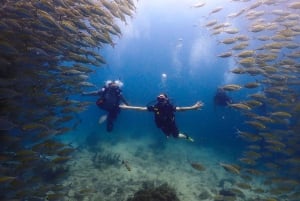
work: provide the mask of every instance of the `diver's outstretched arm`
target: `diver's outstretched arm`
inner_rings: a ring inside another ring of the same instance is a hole
[[[121,102],[125,104],[125,105],[129,105],[127,101],[126,100],[122,94],[120,97],[121,98]]]
[[[204,103],[200,101],[197,101],[193,106],[181,107],[176,107],[176,111],[183,111],[192,110],[196,110],[201,109],[204,105]]]
[[[118,106],[122,109],[130,109],[134,110],[147,111],[147,107],[145,107],[131,106],[122,104]]]

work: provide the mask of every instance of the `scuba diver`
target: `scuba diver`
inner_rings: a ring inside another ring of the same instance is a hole
[[[121,102],[125,104],[125,105],[129,105],[128,104],[124,97],[123,97],[121,88],[124,84],[119,80],[112,81],[108,80],[104,86],[99,90],[97,91],[87,92],[83,92],[82,95],[87,95],[100,96],[100,98],[96,101],[96,105],[100,108],[106,111],[107,111],[108,114],[99,118],[99,123],[105,122],[103,121],[107,120],[107,126],[106,128],[109,133],[113,130],[113,123],[116,119],[118,115],[120,112],[120,108],[119,106]]]
[[[174,138],[182,138],[192,142],[195,141],[191,137],[185,134],[179,132],[175,120],[175,114],[173,114],[177,111],[196,110],[200,109],[203,105],[203,103],[198,101],[197,103],[192,106],[188,107],[177,107],[172,104],[166,94],[159,94],[161,95],[157,96],[156,103],[153,105],[149,105],[146,107],[141,107],[124,105],[120,105],[120,108],[125,109],[131,109],[143,111],[147,111],[154,112],[154,116],[155,122],[157,127],[161,129],[168,138],[171,134]]]
[[[214,97],[214,106],[218,105],[221,106],[227,106],[228,104],[233,102],[232,100],[227,94],[224,89],[220,88],[218,88]]]

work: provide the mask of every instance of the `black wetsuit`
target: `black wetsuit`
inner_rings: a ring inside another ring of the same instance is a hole
[[[179,133],[179,131],[176,125],[175,119],[175,115],[176,107],[172,105],[169,101],[164,101],[162,102],[158,102],[154,105],[150,106],[147,107],[148,111],[154,112],[154,115],[156,126],[162,130],[166,136],[170,136],[171,135],[176,138],[178,137]]]
[[[118,86],[112,85],[107,86],[109,87],[103,87],[101,91],[98,92],[98,95],[100,95],[100,98],[98,99],[96,104],[102,109],[107,111],[108,112],[107,121],[107,131],[110,132],[112,131],[113,127],[113,123],[117,117],[120,111],[119,105],[121,101],[122,102],[127,105],[128,105],[126,101],[122,95],[121,90]]]

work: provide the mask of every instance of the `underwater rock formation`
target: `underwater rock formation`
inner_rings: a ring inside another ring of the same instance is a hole
[[[146,187],[148,186],[143,187],[134,194],[133,198],[130,198],[126,201],[179,201],[179,199],[176,194],[176,191],[172,188],[166,183],[163,184],[157,187],[151,186],[153,187]]]

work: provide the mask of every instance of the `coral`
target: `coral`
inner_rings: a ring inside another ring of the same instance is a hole
[[[100,169],[108,166],[115,165],[120,165],[121,160],[120,159],[120,154],[119,154],[108,152],[101,151],[96,153],[95,154],[92,159],[93,163],[96,168],[100,168]]]
[[[172,188],[166,183],[163,184],[157,187],[151,186],[145,186],[143,187],[135,193],[133,198],[130,198],[126,201],[179,201],[179,199],[176,194],[175,190]]]

